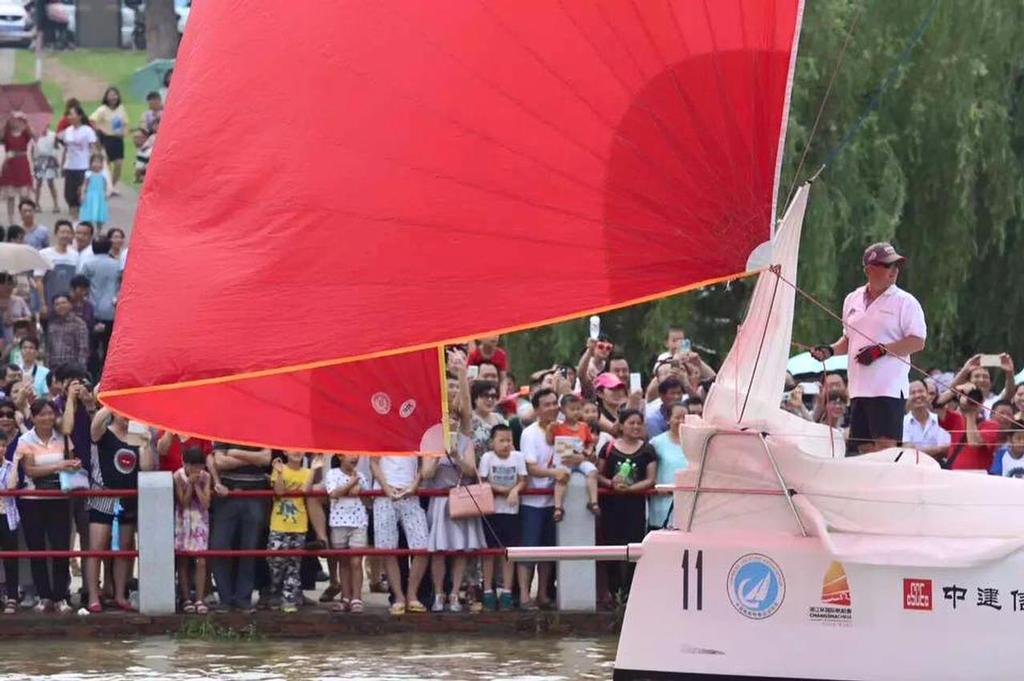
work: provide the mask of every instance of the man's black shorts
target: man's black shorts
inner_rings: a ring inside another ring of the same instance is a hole
[[[902,440],[903,423],[905,412],[906,399],[890,397],[858,397],[851,400],[850,434],[848,451],[857,452],[859,447],[879,438],[888,438],[899,444]]]

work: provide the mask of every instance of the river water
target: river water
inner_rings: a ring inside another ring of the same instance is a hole
[[[0,678],[5,681],[34,679],[118,681],[123,679],[185,681],[204,679],[228,679],[241,681],[358,679],[368,681],[402,681],[410,679],[550,681],[574,679],[611,679],[616,642],[614,638],[538,638],[515,636],[504,638],[470,636],[454,633],[450,635],[400,635],[345,639],[232,641],[177,640],[166,636],[126,641],[8,641],[0,644]]]

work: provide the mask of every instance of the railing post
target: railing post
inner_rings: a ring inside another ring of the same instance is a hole
[[[585,507],[587,496],[585,476],[575,472],[570,479],[564,502],[564,516],[562,522],[557,525],[557,546],[592,546],[596,541],[595,518]],[[596,563],[592,561],[569,561],[557,561],[557,605],[560,610],[596,611]]]
[[[172,476],[169,471],[141,472],[138,479],[138,523],[137,528],[139,559],[139,608],[141,613],[149,615],[174,614],[175,608],[174,504]]]

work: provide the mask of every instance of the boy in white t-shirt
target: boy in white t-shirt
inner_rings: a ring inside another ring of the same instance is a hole
[[[491,485],[495,499],[495,512],[486,519],[485,528],[488,546],[492,548],[504,548],[518,546],[520,542],[519,494],[525,488],[527,472],[525,457],[521,452],[513,450],[513,440],[510,428],[502,423],[492,427],[490,438],[491,449],[482,456],[479,467],[479,477]],[[512,591],[514,567],[511,561],[495,556],[483,558],[484,588],[482,603],[487,610],[513,609]],[[500,560],[502,567],[502,587],[497,589],[497,598],[494,591],[494,573]],[[520,580],[521,586],[529,583]]]
[[[366,477],[356,469],[360,457],[356,455],[341,455],[340,467],[329,470],[325,477],[324,485],[330,499],[329,521],[331,546],[335,549],[358,549],[367,547],[368,513],[358,494],[369,486]],[[354,613],[363,613],[364,605],[360,597],[362,592],[362,556],[349,556],[348,561],[338,561],[342,594],[341,601],[333,606],[333,610],[340,612],[350,610]]]

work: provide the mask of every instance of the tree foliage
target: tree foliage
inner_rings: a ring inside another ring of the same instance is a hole
[[[1019,363],[1023,359],[1014,342],[1024,331],[1024,320],[1016,314],[1024,302],[1024,286],[1016,284],[1019,251],[1024,244],[1024,54],[1020,47],[1020,26],[1024,25],[1024,4],[1016,2],[961,2],[941,0],[934,17],[877,107],[814,185],[801,244],[800,287],[837,312],[846,293],[863,282],[859,261],[866,244],[889,239],[911,259],[899,282],[922,301],[930,329],[924,363],[950,368],[973,352],[1010,352]],[[806,4],[791,107],[779,203],[780,213],[793,183],[801,153],[807,148],[807,160],[797,179],[804,180],[815,171],[864,112],[934,0],[873,1],[817,0]],[[678,322],[713,361],[720,361],[730,345],[751,284],[746,281],[737,281],[607,314],[601,324],[623,348],[634,365],[649,370],[651,357],[661,350],[667,325]],[[516,372],[523,372],[578,357],[588,325],[585,319],[513,335],[507,339]],[[834,339],[840,332],[839,323],[817,308],[798,299],[793,339],[808,344]],[[817,130],[808,148],[810,130],[834,72],[836,77]],[[838,72],[837,59],[852,22],[856,27]]]

